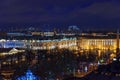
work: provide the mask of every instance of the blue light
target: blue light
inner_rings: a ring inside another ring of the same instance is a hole
[[[28,70],[26,73],[26,75],[18,78],[15,80],[40,80],[37,76],[33,75],[34,74],[30,71],[32,70]]]

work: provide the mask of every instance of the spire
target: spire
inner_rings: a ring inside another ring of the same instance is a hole
[[[117,29],[117,34],[119,34],[119,29]]]
[[[116,52],[118,55],[119,51],[119,29],[117,29],[117,47]]]

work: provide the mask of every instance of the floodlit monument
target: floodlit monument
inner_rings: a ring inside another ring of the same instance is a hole
[[[33,75],[33,72],[32,74],[31,70],[28,69],[25,76],[18,77],[16,80],[40,80],[37,76]]]

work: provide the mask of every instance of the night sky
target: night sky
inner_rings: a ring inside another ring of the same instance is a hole
[[[37,24],[35,23],[46,24],[61,24],[78,25],[82,28],[99,28],[97,27],[104,29],[102,28],[111,29],[116,28],[116,29],[120,27],[120,0],[0,0],[0,24],[15,23],[22,23],[20,24],[28,23],[32,23]]]

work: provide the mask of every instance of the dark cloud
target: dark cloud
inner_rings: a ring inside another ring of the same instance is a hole
[[[100,17],[113,18],[120,17],[119,13],[120,15],[120,6],[116,1],[116,3],[111,1],[111,2],[100,3],[96,3],[92,5],[85,9],[83,9],[83,12],[90,13],[92,14],[102,16]]]
[[[120,25],[119,20],[120,22],[120,9],[119,0],[1,0],[0,5],[0,23],[43,23],[41,22],[48,23],[63,23],[70,24],[68,23],[77,24],[88,26],[111,26],[115,25],[119,26]]]

